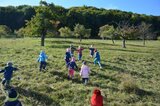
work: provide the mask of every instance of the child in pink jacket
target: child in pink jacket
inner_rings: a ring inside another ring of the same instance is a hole
[[[85,86],[87,84],[89,79],[90,69],[86,64],[86,61],[84,61],[82,67],[81,66],[80,76],[82,77],[82,81]]]

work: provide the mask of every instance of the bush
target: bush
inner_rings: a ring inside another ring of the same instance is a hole
[[[10,33],[12,32],[10,28],[5,25],[0,25],[0,37],[7,37],[12,34]]]
[[[125,74],[124,74],[122,78],[120,87],[122,91],[129,92],[127,93],[135,92],[138,88],[138,84],[137,86],[136,81],[131,75]]]

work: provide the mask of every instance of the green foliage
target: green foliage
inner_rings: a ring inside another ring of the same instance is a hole
[[[105,25],[99,28],[99,34],[98,34],[102,39],[107,38],[113,39],[115,34],[115,30],[113,26]]]
[[[91,30],[92,29],[85,29],[84,25],[76,24],[74,28],[74,36],[79,37],[80,38],[80,42],[81,41],[83,37],[89,38]]]
[[[62,27],[59,29],[60,35],[61,36],[66,38],[67,37],[71,37],[72,35],[72,30],[71,32],[70,28],[66,27]]]
[[[0,25],[0,37],[10,37],[8,36],[12,33],[10,28],[5,25]]]
[[[158,16],[150,16],[142,14],[138,14],[130,12],[128,12],[117,10],[107,10],[102,8],[100,9],[95,7],[87,6],[78,7],[74,7],[67,9],[66,9],[63,7],[54,5],[53,3],[49,4],[45,2],[43,2],[42,1],[41,6],[36,6],[35,7],[24,5],[19,6],[15,7],[11,6],[5,7],[0,7],[0,24],[5,25],[6,25],[12,29],[13,30],[17,30],[25,26],[26,23],[25,20],[31,20],[36,13],[35,12],[37,8],[41,8],[42,5],[43,6],[50,7],[53,14],[58,16],[58,19],[55,20],[58,20],[60,23],[59,29],[61,27],[67,26],[72,30],[74,29],[74,25],[78,23],[85,26],[86,28],[90,28],[91,30],[91,36],[92,38],[96,38],[98,37],[99,29],[100,27],[106,25],[106,24],[113,25],[116,29],[117,25],[114,23],[118,23],[121,21],[131,20],[129,22],[130,25],[134,25],[137,26],[144,22],[147,24],[152,24],[151,28],[153,31],[154,32],[160,32],[159,27],[160,27],[159,22],[160,24],[160,17]],[[154,39],[158,38],[152,34],[151,33],[151,37],[148,39],[153,39],[153,37],[155,37]],[[129,38],[132,39],[133,36]],[[137,39],[137,38],[138,37],[134,38]]]

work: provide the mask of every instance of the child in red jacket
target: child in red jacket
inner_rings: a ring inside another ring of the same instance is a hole
[[[84,50],[80,45],[77,50],[78,54],[78,60],[81,60],[82,56],[82,51]]]
[[[91,98],[91,106],[103,106],[103,98],[101,94],[101,91],[99,89],[95,89],[93,92],[93,94]]]

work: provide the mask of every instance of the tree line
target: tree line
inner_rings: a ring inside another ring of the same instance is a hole
[[[139,14],[117,10],[107,10],[102,8],[98,8],[90,6],[74,7],[67,9],[61,6],[57,6],[53,4],[54,3],[49,4],[45,2],[41,2],[39,6],[33,6],[23,5],[15,7],[11,6],[5,7],[0,7],[0,25],[5,25],[10,29],[12,33],[17,33],[15,34],[19,37],[30,36],[42,36],[42,34],[46,37],[56,37],[62,35],[60,36],[69,37],[74,37],[72,36],[79,37],[81,40],[83,36],[87,38],[98,38],[102,37],[103,39],[108,38],[113,40],[114,39],[140,39],[144,38],[145,35],[145,39],[157,39],[158,35],[160,35],[160,16],[156,16],[141,14]],[[146,27],[149,26],[148,29],[143,32],[137,33],[136,30],[140,27]],[[105,27],[106,26],[107,26],[111,27],[110,31],[106,33],[106,31],[104,31]],[[79,28],[83,30],[79,31]],[[107,36],[109,35],[115,35],[113,36]],[[127,28],[122,28],[122,27],[126,27]],[[1,32],[3,31],[0,31],[1,36]],[[116,36],[119,35],[121,36]],[[131,35],[133,36],[128,36]]]

